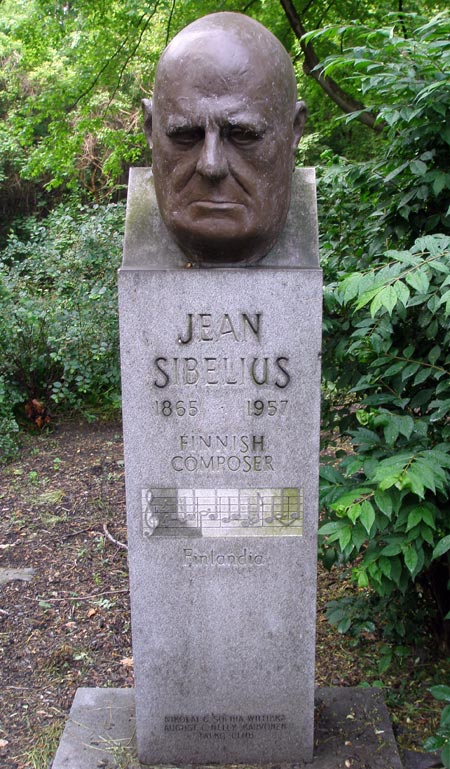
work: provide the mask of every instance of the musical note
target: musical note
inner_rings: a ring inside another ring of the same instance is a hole
[[[142,489],[142,521],[144,537],[148,538],[153,535],[164,536],[188,536],[209,537],[302,535],[303,517],[303,488],[236,489]]]

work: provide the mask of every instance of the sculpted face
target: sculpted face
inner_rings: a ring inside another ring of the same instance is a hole
[[[287,53],[273,35],[258,23],[240,14],[219,13],[202,18],[185,29],[174,39],[162,56],[157,71],[153,104],[144,99],[145,127],[148,140],[153,150],[153,172],[159,209],[167,228],[190,261],[209,265],[248,264],[258,260],[268,252],[278,238],[288,213],[295,151],[302,132],[306,111],[304,102],[296,102],[296,88],[293,70]]]

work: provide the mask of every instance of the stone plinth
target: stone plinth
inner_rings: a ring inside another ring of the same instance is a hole
[[[321,320],[321,272],[310,264],[317,260],[316,227],[301,231],[300,245],[292,233],[293,211],[280,247],[257,267],[237,269],[184,269],[176,253],[164,254],[166,239],[159,229],[161,255],[148,231],[158,219],[144,208],[151,196],[139,197],[149,180],[145,173],[131,186],[124,263],[119,279],[124,429],[133,646],[135,659],[137,744],[140,760],[148,763],[310,761],[313,748],[314,659]],[[309,171],[297,180],[292,204],[302,203],[301,223],[316,222]],[[145,239],[150,241],[152,252],[145,257]]]
[[[316,691],[316,736],[313,762],[307,766],[313,769],[398,769],[402,766],[387,710],[380,690],[349,688],[329,689],[323,688]],[[52,769],[144,769],[144,765],[138,762],[136,750],[134,689],[87,689],[78,689],[73,704]],[[304,766],[303,762],[297,761],[287,764],[276,763],[277,769],[299,769]],[[269,769],[270,765],[264,762],[259,767]],[[257,769],[246,763],[246,769]],[[219,769],[227,769],[225,764]]]

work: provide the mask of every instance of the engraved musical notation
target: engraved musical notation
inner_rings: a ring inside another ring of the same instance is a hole
[[[303,511],[304,501],[303,488],[288,488],[197,489],[151,488],[142,489],[142,516],[144,537],[159,536],[217,537],[280,536],[301,536],[303,528]]]

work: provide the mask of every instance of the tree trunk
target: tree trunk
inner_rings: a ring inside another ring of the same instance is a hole
[[[304,57],[303,69],[306,74],[314,78],[331,99],[347,114],[359,111],[358,120],[379,133],[383,126],[376,123],[376,116],[366,110],[365,106],[360,102],[356,100],[339,86],[334,79],[324,74],[323,68],[319,67],[319,59],[311,42],[306,43],[302,38],[306,34],[306,30],[292,0],[279,0],[293,31],[299,41]]]

